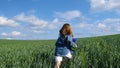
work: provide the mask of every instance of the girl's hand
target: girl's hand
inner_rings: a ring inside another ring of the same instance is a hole
[[[75,44],[75,48],[77,48],[77,44]]]

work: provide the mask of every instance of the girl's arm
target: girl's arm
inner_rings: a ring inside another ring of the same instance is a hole
[[[71,47],[76,47],[75,41],[74,43],[73,41],[73,37],[71,35],[67,37],[69,38],[67,39],[69,44],[67,44]]]

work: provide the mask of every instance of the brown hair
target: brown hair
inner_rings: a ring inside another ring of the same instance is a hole
[[[61,33],[59,34],[68,35],[72,35],[73,36],[72,28],[71,28],[70,24],[66,23],[62,26],[62,27],[59,32]]]

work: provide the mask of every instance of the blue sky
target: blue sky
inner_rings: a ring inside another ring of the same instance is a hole
[[[116,34],[120,34],[120,1],[118,0],[51,0],[53,1],[47,0],[1,0],[0,3],[0,39],[28,39],[32,40],[43,39],[57,39],[59,32],[58,32],[64,23],[70,23],[75,37],[80,37],[78,38],[84,37],[88,37],[99,36]]]

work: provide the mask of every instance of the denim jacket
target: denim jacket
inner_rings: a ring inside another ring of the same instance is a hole
[[[73,48],[75,45],[75,44],[72,40],[72,36],[70,35],[63,35],[61,33],[57,40],[55,44],[56,45],[55,52],[55,56],[63,56],[67,54],[68,52],[72,52],[71,51],[70,47],[72,46]]]

